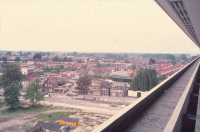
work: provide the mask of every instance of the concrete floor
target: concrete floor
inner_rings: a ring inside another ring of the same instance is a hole
[[[141,117],[137,119],[135,123],[130,126],[126,131],[127,132],[162,132],[170,119],[171,116],[179,100],[189,81],[194,71],[199,63],[199,60],[198,60],[175,82],[169,87],[167,91],[160,96],[157,101],[154,102],[144,113]]]

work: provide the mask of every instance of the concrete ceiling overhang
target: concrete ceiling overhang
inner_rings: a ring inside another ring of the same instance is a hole
[[[168,15],[183,31],[200,49],[200,0],[155,0],[155,1]]]

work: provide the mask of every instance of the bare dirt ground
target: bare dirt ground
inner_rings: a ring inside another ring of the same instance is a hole
[[[6,113],[2,113],[2,110],[4,110],[9,107],[4,106],[0,108],[0,132],[25,132],[25,129],[27,132],[31,131],[29,129],[35,125],[40,120],[37,116],[51,114],[55,112],[68,112],[79,111],[74,114],[75,115],[70,115],[70,117],[78,117],[80,120],[80,124],[82,124],[75,129],[70,132],[85,132],[88,127],[95,128],[112,116],[106,116],[100,117],[100,114],[96,113],[88,112],[81,112],[78,110],[66,110],[65,108],[61,107],[54,107],[49,110],[41,112],[19,113],[21,114],[11,113],[13,114]],[[98,117],[94,116],[97,115],[98,115]],[[2,102],[1,98],[0,101],[1,102]]]
[[[40,120],[37,117],[38,115],[51,113],[56,112],[61,112],[63,111],[64,113],[64,110],[59,110],[59,109],[57,110],[52,110],[43,112],[35,113],[26,113],[16,114],[18,115],[14,114],[6,114],[4,115],[0,114],[1,119],[0,120],[0,132],[7,132],[5,131],[12,132],[23,132],[23,129],[25,129],[29,127],[29,126],[33,126]]]

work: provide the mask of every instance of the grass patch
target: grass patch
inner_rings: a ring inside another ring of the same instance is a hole
[[[81,116],[85,115],[87,112],[83,112],[79,115]]]
[[[75,112],[55,112],[55,113],[43,115],[38,116],[38,118],[42,121],[46,121],[55,122],[61,118],[62,117],[63,117],[75,114]]]
[[[23,131],[24,129],[24,132],[38,132],[36,127],[27,125],[23,125],[22,128]]]
[[[56,109],[66,110],[70,110],[72,108],[66,107],[53,107]]]
[[[1,111],[2,114],[16,114],[25,113],[36,112],[40,112],[47,111],[53,108],[49,107],[31,107],[28,109],[24,109],[20,108],[13,110],[12,110],[9,108],[6,109]]]
[[[0,109],[3,105],[4,106],[5,103],[4,102],[0,102]]]
[[[90,116],[94,116],[96,114],[92,112],[83,112],[79,115],[82,116],[86,115]]]
[[[87,114],[93,117],[95,116],[95,113],[91,112],[90,112]]]

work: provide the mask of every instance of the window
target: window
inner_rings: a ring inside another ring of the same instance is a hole
[[[49,92],[52,92],[52,89],[49,89]]]

